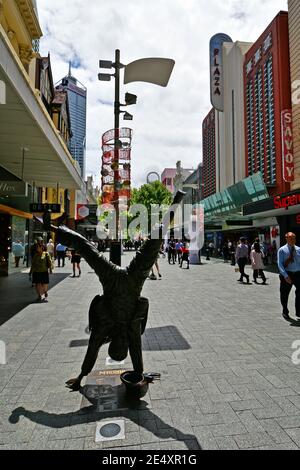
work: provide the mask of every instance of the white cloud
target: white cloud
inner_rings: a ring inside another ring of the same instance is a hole
[[[114,60],[114,49],[121,49],[121,61],[125,64],[142,57],[172,57],[176,62],[168,87],[164,88],[144,83],[133,83],[122,87],[121,96],[127,91],[138,95],[138,104],[127,109],[135,117],[129,124],[133,129],[132,169],[134,186],[145,182],[147,173],[152,170],[161,173],[165,167],[175,167],[177,160],[181,160],[184,167],[196,167],[202,159],[201,127],[203,119],[210,109],[209,72],[209,39],[218,32],[228,33],[234,41],[255,41],[279,11],[287,9],[287,0],[229,0],[225,2],[217,0],[113,0],[38,0],[40,22],[44,33],[41,43],[41,53],[51,52],[54,80],[58,81],[67,73],[69,60],[75,61],[81,65],[73,73],[88,89],[87,173],[93,172],[99,177],[101,161],[100,139],[103,133],[114,126],[113,110],[114,82],[98,82],[98,59]],[[121,121],[126,128],[129,122]]]

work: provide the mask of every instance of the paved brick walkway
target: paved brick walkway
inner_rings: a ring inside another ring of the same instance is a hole
[[[57,284],[50,289],[49,304],[29,303],[36,298],[25,274],[0,280],[0,306],[1,314],[0,339],[7,344],[7,365],[0,365],[0,449],[99,449],[104,448],[133,449],[300,449],[300,365],[294,365],[291,359],[293,342],[300,339],[300,332],[295,325],[282,320],[279,299],[279,283],[277,274],[267,273],[269,286],[239,284],[233,266],[213,260],[187,270],[161,260],[162,280],[146,281],[143,294],[150,298],[150,314],[146,332],[143,339],[145,371],[161,372],[161,381],[149,385],[149,391],[136,409],[101,414],[90,410],[80,410],[81,397],[80,393],[70,393],[64,384],[65,380],[78,374],[87,347],[69,347],[73,340],[87,340],[87,313],[90,302],[100,287],[97,277],[84,262],[82,278],[73,279],[67,276],[70,266],[56,271],[53,280]],[[95,443],[96,422],[113,417],[125,420],[125,439],[101,443]],[[107,345],[101,349],[97,363],[97,369],[106,369]],[[292,291],[290,312],[293,316],[294,292]],[[132,255],[126,254],[123,259],[126,264]],[[131,368],[131,361],[126,359],[125,368]]]

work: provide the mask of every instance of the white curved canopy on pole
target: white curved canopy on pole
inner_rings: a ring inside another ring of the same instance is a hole
[[[137,81],[147,82],[166,87],[169,81],[175,62],[173,59],[159,58],[145,58],[134,61],[125,66],[124,83],[125,84]]]

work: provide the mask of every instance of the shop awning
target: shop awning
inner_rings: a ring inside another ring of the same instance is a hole
[[[82,180],[75,166],[72,157],[45,109],[39,96],[38,91],[33,89],[19,59],[6,36],[4,31],[0,24],[0,84],[2,88],[1,98],[5,89],[5,102],[0,105],[0,164],[7,170],[25,181],[40,187],[56,187],[58,182],[62,188],[71,189],[80,189],[82,185]],[[23,152],[23,148],[28,149]]]
[[[243,207],[243,215],[249,217],[255,218],[272,217],[285,216],[300,213],[300,189],[272,197],[269,197],[263,201],[259,201],[246,204]]]
[[[243,205],[245,204],[263,200],[269,197],[261,172],[259,172],[229,187],[221,192],[215,194],[201,201],[204,206],[205,225],[209,224],[210,226],[214,224],[219,225],[228,221],[234,222],[234,220],[240,221],[238,225],[240,225],[244,218],[245,221],[245,226],[247,226],[247,221],[249,221],[249,216],[245,217],[242,211]]]
[[[0,212],[8,214],[14,216],[22,217],[28,219],[33,219],[33,215],[29,213],[4,205],[0,204]]]

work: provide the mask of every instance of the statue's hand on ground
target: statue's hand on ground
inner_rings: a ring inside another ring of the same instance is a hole
[[[78,378],[74,378],[67,381],[66,384],[67,388],[69,388],[74,391],[79,391],[80,389],[80,387],[81,379],[77,377]]]

